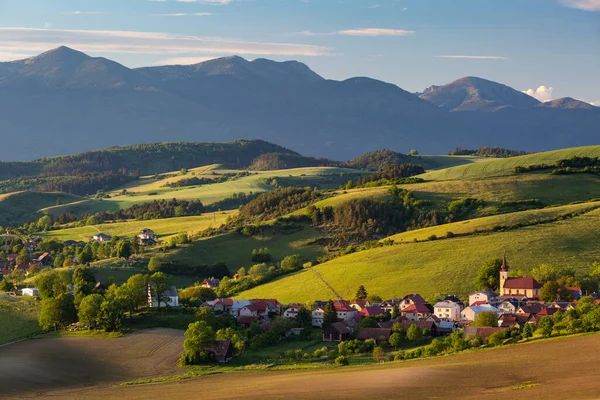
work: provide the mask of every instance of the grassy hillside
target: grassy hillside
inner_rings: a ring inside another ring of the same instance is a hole
[[[218,262],[224,262],[233,274],[241,266],[248,268],[254,264],[251,259],[252,251],[257,248],[268,248],[274,262],[282,260],[286,255],[299,254],[311,261],[324,254],[321,246],[307,244],[311,240],[320,236],[319,232],[307,225],[302,230],[290,234],[286,234],[274,232],[270,227],[265,227],[264,234],[249,237],[236,233],[232,233],[220,236],[203,239],[181,247],[170,253],[166,257],[173,262],[181,264],[194,265],[204,264],[211,265]]]
[[[40,235],[44,237],[54,237],[61,241],[70,240],[87,240],[96,233],[101,232],[114,236],[124,236],[131,237],[137,234],[141,230],[145,228],[150,228],[162,239],[182,232],[191,233],[197,233],[211,227],[219,227],[231,215],[235,215],[237,210],[232,211],[209,213],[199,216],[182,217],[144,221],[130,221],[126,222],[110,223],[51,231]]]
[[[402,242],[410,242],[416,240],[421,241],[428,240],[433,234],[438,238],[444,238],[450,231],[455,235],[467,235],[480,232],[493,230],[498,227],[505,227],[510,228],[519,225],[533,225],[568,216],[568,214],[588,212],[600,208],[600,202],[585,203],[555,207],[496,215],[487,217],[479,218],[404,232],[387,238],[393,240],[397,243]]]
[[[463,296],[474,290],[473,282],[479,267],[487,259],[501,256],[505,251],[513,268],[527,271],[543,263],[549,263],[560,267],[571,266],[584,271],[592,262],[600,261],[600,210],[596,210],[571,219],[509,231],[418,243],[408,243],[380,248],[348,255],[242,293],[237,297],[248,298],[275,297],[284,302],[326,299],[334,296],[321,279],[326,281],[345,297],[351,298],[360,284],[365,285],[368,290],[383,297],[402,296],[407,293],[418,292],[428,298],[440,293],[450,293]]]
[[[65,204],[81,201],[82,197],[63,193],[43,193],[26,191],[0,195],[0,225],[18,224],[35,217],[40,210],[50,206],[54,206],[58,203]]]
[[[40,303],[32,299],[22,300],[16,300],[13,298],[4,297],[4,295],[0,294],[0,345],[17,339],[26,335],[34,334],[40,331],[37,319],[40,307]]]
[[[200,199],[205,205],[211,204],[240,192],[249,193],[258,193],[273,190],[273,186],[263,183],[262,178],[268,178],[293,180],[293,185],[300,186],[338,187],[361,172],[355,170],[342,168],[317,167],[272,171],[264,171],[253,175],[230,181],[213,184],[181,188],[156,188],[153,183],[145,179],[140,181],[140,186],[130,185],[125,188],[134,194],[128,195],[114,196],[110,199],[96,200],[86,200],[69,205],[50,207],[43,210],[56,216],[66,212],[71,212],[77,214],[128,208],[135,204],[141,204],[155,200],[176,198],[180,200]],[[164,184],[162,180],[158,182],[159,187]]]
[[[457,179],[478,178],[496,176],[512,175],[515,167],[520,166],[526,166],[538,164],[554,164],[557,160],[568,159],[577,156],[600,157],[600,146],[586,146],[581,147],[565,149],[534,154],[503,159],[496,159],[486,162],[469,164],[441,170],[429,172],[420,176],[422,178],[428,180],[450,180]]]

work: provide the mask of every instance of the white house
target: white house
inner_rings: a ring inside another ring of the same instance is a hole
[[[493,311],[498,315],[502,315],[502,311],[497,308],[492,306],[488,304],[481,304],[483,305],[470,306],[466,308],[462,311],[461,316],[462,320],[467,321],[474,321],[477,316],[482,312],[489,311]]]
[[[295,319],[297,316],[299,311],[302,306],[301,304],[292,304],[283,312],[283,317],[290,319]]]
[[[154,240],[156,239],[156,235],[155,234],[151,229],[145,228],[143,230],[142,229],[138,235],[138,238],[141,240]]]
[[[165,306],[174,307],[179,307],[179,299],[177,290],[175,286],[171,286],[171,288],[163,293],[163,299],[160,303],[160,307],[167,307]],[[155,291],[155,284],[151,282],[148,286],[148,303],[149,307],[155,308],[159,307],[158,300]]]
[[[479,291],[474,293],[469,296],[469,305],[476,303],[485,302],[495,307],[498,303],[499,299],[499,294],[490,290],[486,290],[484,291]]]
[[[461,319],[461,308],[459,304],[453,302],[447,301],[443,301],[435,304],[434,307],[434,315],[438,317],[440,320],[451,321],[457,321]]]
[[[336,312],[338,320],[348,321],[354,318],[358,315],[358,311],[350,306],[340,302],[335,302],[334,305]],[[321,327],[323,323],[324,307],[318,307],[312,311],[312,327]]]
[[[22,289],[22,296],[26,296],[37,297],[39,296],[39,292],[37,288],[26,288]]]
[[[233,302],[230,307],[229,310],[230,315],[236,318],[240,316],[240,311],[242,308],[251,304],[251,301],[247,300],[233,300]]]
[[[92,240],[103,243],[104,242],[110,242],[112,239],[112,237],[103,233],[99,233],[92,236]]]

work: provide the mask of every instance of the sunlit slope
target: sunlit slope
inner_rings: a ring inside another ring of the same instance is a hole
[[[505,251],[514,270],[521,269],[526,272],[543,263],[549,263],[560,267],[571,266],[584,271],[593,261],[600,261],[600,210],[596,210],[575,218],[502,232],[415,243],[409,243],[379,248],[344,256],[301,272],[258,287],[240,294],[239,298],[278,298],[281,302],[302,301],[335,297],[322,278],[344,297],[351,298],[359,285],[364,285],[371,292],[386,298],[417,292],[430,299],[437,293],[451,293],[464,296],[475,289],[473,282],[480,266],[487,259],[501,256]]]
[[[584,157],[600,157],[600,146],[586,146],[580,147],[551,151],[528,155],[502,159],[495,159],[488,162],[480,163],[474,163],[445,169],[428,172],[419,177],[428,180],[447,180],[462,179],[509,175],[513,174],[514,168],[518,166],[523,167],[540,164],[553,164],[559,160],[571,158],[575,156]]]

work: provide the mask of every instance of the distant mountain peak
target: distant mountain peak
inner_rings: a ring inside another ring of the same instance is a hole
[[[93,58],[84,53],[66,46],[60,46],[50,50],[28,59],[23,61],[29,64],[30,63],[38,62],[42,60],[60,61],[69,62],[80,62],[87,59]]]
[[[569,97],[565,97],[542,103],[538,106],[543,107],[551,108],[572,109],[580,109],[593,110],[598,108],[588,103]]]
[[[462,78],[443,86],[422,94],[420,97],[444,109],[451,111],[497,111],[504,108],[530,108],[538,105],[539,101],[530,96],[505,85],[485,79],[472,76]]]

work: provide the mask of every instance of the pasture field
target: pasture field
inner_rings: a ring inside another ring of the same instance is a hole
[[[443,238],[450,232],[456,235],[465,235],[475,233],[478,231],[488,231],[500,226],[507,227],[513,227],[519,224],[532,225],[541,222],[557,219],[572,213],[577,213],[588,212],[595,209],[600,208],[600,202],[591,202],[586,203],[532,210],[503,214],[457,222],[404,232],[387,238],[397,242],[424,241],[434,235],[438,238]]]
[[[159,238],[163,240],[179,233],[198,233],[210,227],[217,228],[225,222],[227,218],[236,214],[237,210],[223,212],[207,213],[199,216],[181,217],[143,221],[138,221],[134,220],[125,222],[108,223],[50,231],[46,233],[40,234],[41,237],[56,238],[61,241],[70,240],[81,240],[85,241],[89,240],[91,236],[100,232],[113,236],[132,237],[138,234],[142,229],[147,228],[152,229]]]
[[[40,303],[32,299],[17,299],[6,295],[0,294],[0,345],[7,343],[22,337],[40,332],[40,328],[38,324],[38,316],[40,308]]]
[[[420,176],[422,178],[426,180],[450,180],[476,178],[495,176],[513,175],[514,168],[518,166],[523,167],[540,164],[548,164],[552,165],[559,160],[571,158],[575,156],[584,157],[600,157],[600,146],[585,146],[558,150],[502,159],[494,159],[487,162],[475,163],[428,172]]]
[[[255,264],[251,259],[253,250],[259,248],[268,248],[274,262],[280,261],[288,255],[299,254],[309,260],[314,260],[323,254],[323,248],[318,245],[307,244],[312,240],[319,237],[320,233],[308,225],[303,225],[303,230],[287,234],[276,232],[269,226],[265,226],[262,235],[247,236],[234,232],[219,236],[207,238],[195,241],[189,244],[183,245],[166,255],[169,260],[177,264],[196,265],[202,264],[211,265],[222,261],[228,266],[231,273],[235,273],[241,266],[248,268]]]
[[[54,206],[58,203],[67,204],[83,200],[82,197],[64,193],[58,193],[50,192],[46,193],[36,192],[24,191],[4,194],[0,194],[0,224],[15,223],[13,221],[22,222],[33,216],[42,209],[50,206]]]
[[[479,268],[486,259],[501,257],[505,251],[512,268],[526,273],[545,262],[560,267],[572,266],[581,271],[587,271],[591,263],[600,261],[600,209],[569,219],[507,231],[416,243],[406,243],[383,247],[347,255],[265,284],[239,294],[237,298],[276,298],[285,303],[310,300],[335,298],[323,279],[345,298],[351,298],[359,285],[363,285],[373,293],[385,298],[401,297],[408,293],[419,293],[429,300],[442,293],[466,296],[475,289],[473,283]]]
[[[164,179],[151,184],[143,179],[140,186],[145,191],[139,191],[135,185],[138,181],[125,188],[132,193],[128,195],[115,195],[108,199],[97,200],[93,199],[84,200],[73,204],[48,207],[42,211],[55,215],[71,212],[75,214],[90,213],[128,208],[136,204],[141,204],[157,200],[170,200],[174,198],[181,200],[200,200],[203,204],[208,205],[229,197],[236,193],[259,193],[274,190],[273,186],[263,183],[262,178],[272,178],[295,179],[294,183],[304,186],[338,187],[352,178],[364,173],[353,169],[327,167],[311,167],[272,171],[260,171],[246,177],[220,183],[180,188],[171,188],[149,189],[150,185],[157,184],[164,185]],[[242,172],[240,171],[219,171],[222,172]],[[318,182],[324,182],[321,186]]]
[[[108,398],[131,399],[197,398],[200,392],[203,399],[263,399],[268,398],[321,399],[325,396],[336,399],[378,399],[401,398],[422,399],[441,398],[466,399],[546,398],[559,399],[594,399],[600,389],[600,370],[593,367],[600,342],[600,334],[564,337],[484,350],[475,350],[448,356],[352,367],[280,371],[267,369],[220,373],[196,378],[159,383],[124,386],[118,384],[136,378],[152,378],[184,376],[185,372],[174,365],[177,352],[181,353],[182,333],[161,328],[115,339],[97,338],[67,338],[39,340],[0,349],[0,382],[7,398],[30,396],[58,399],[104,399]],[[36,354],[37,363],[26,363],[29,354]],[[556,376],[556,360],[560,360],[560,380]]]

